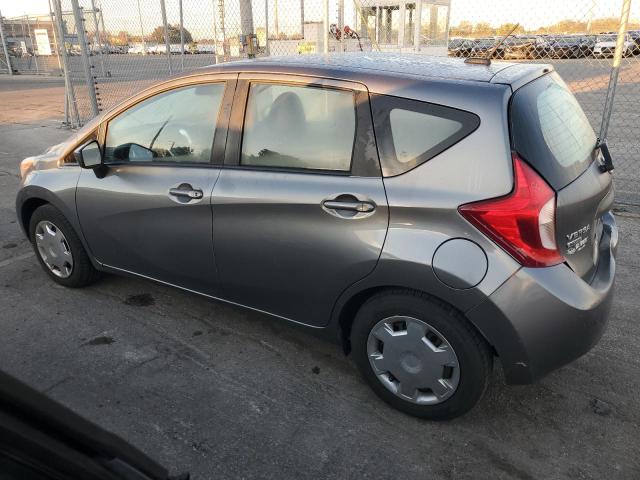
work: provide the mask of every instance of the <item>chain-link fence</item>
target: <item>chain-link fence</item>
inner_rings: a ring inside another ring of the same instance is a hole
[[[8,73],[10,64],[12,72],[31,74],[62,75],[62,65],[58,54],[57,39],[55,32],[53,17],[50,13],[43,15],[29,15],[8,19],[2,19],[0,33],[3,38],[3,44],[0,53],[0,72]]]
[[[505,61],[550,63],[560,73],[577,97],[598,133],[605,119],[609,121],[608,140],[616,162],[618,196],[619,200],[640,203],[638,183],[640,177],[640,0],[590,0],[537,0],[302,0],[51,0],[52,11],[49,15],[4,20],[4,28],[14,69],[23,72],[63,72],[67,77],[67,122],[78,125],[148,85],[170,75],[202,66],[249,57],[345,51],[389,51],[420,54],[466,57],[490,56]],[[612,75],[617,70],[617,77],[614,101],[607,101]],[[621,34],[623,5],[631,5],[631,12]],[[617,68],[613,69],[616,44],[623,55]],[[43,53],[48,38],[50,55]]]

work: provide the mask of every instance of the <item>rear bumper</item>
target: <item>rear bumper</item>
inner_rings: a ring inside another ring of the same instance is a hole
[[[600,244],[599,262],[591,283],[586,283],[565,264],[547,268],[522,268],[482,303],[468,312],[467,316],[495,348],[502,363],[507,383],[512,384],[525,384],[534,382],[550,372],[576,359],[591,349],[600,339],[605,329],[613,297],[618,237],[618,229],[613,216],[609,212],[604,219],[604,230]]]

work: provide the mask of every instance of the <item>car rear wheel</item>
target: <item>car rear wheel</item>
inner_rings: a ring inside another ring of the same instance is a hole
[[[359,310],[354,321],[351,338],[354,360],[367,382],[379,397],[396,408],[413,416],[434,420],[450,419],[466,413],[480,400],[486,389],[491,375],[493,356],[488,344],[457,310],[423,293],[401,290],[389,290],[373,296]]]
[[[38,260],[43,268],[55,282],[67,287],[76,288],[85,286],[95,282],[101,274],[93,266],[80,240],[72,226],[61,212],[52,205],[45,205],[38,208],[31,217],[29,224],[29,235]]]

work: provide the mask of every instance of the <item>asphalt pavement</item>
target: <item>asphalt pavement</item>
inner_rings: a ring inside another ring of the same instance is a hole
[[[607,333],[591,352],[532,386],[505,387],[498,363],[490,389],[479,406],[462,418],[442,423],[424,422],[393,410],[373,395],[339,347],[323,341],[284,322],[147,281],[110,275],[89,288],[73,290],[57,286],[43,273],[16,222],[14,200],[18,185],[18,163],[23,157],[36,154],[70,134],[60,127],[63,89],[59,81],[43,85],[41,78],[0,78],[0,367],[102,426],[128,440],[175,471],[190,470],[194,479],[238,478],[517,479],[640,479],[640,239],[640,214],[629,205],[616,208],[621,230],[616,296]]]

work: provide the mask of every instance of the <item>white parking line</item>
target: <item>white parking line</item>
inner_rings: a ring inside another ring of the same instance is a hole
[[[7,266],[14,263],[31,257],[34,256],[34,252],[28,252],[23,254],[0,261],[0,268]]]

